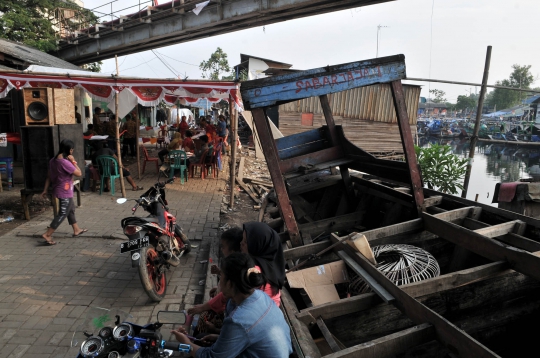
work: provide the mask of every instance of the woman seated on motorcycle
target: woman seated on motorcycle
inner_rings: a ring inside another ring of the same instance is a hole
[[[190,356],[195,357],[266,357],[287,358],[292,352],[290,336],[290,330],[281,311],[268,296],[256,288],[262,286],[265,280],[260,270],[256,268],[253,260],[249,255],[242,253],[231,253],[222,263],[219,286],[221,291],[228,299],[225,318],[221,335],[209,335],[203,338],[203,342],[215,342],[209,347],[201,347],[191,342],[187,337],[183,328],[171,331],[180,343],[191,345]]]

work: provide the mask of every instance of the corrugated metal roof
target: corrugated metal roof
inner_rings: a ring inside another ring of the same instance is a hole
[[[12,69],[18,66],[13,60],[20,62],[25,68],[33,64],[44,66],[68,69],[73,69],[82,70],[81,68],[75,65],[61,59],[48,54],[37,49],[26,45],[4,39],[0,39],[0,53],[4,54],[4,61],[2,61],[4,66],[12,64],[15,66],[9,68]]]
[[[391,89],[389,84],[378,84],[374,85],[361,87],[328,95],[329,100],[333,114],[337,116],[390,123],[397,123],[397,117],[395,112]],[[279,106],[279,112],[295,112],[321,114],[322,110],[318,96],[304,99]],[[403,85],[406,105],[410,124],[416,124],[418,105],[421,87],[414,85]]]

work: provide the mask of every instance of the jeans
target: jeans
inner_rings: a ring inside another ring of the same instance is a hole
[[[56,230],[66,217],[68,218],[68,222],[71,226],[77,222],[75,216],[75,206],[73,198],[58,198],[59,204],[59,211],[57,216],[51,221],[50,228],[51,228]]]

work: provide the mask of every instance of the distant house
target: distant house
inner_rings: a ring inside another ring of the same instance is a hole
[[[540,94],[536,94],[524,100],[523,103],[530,106],[531,109],[529,113],[531,114],[531,120],[536,120],[537,123],[540,122]]]
[[[243,54],[241,54],[241,63],[235,67],[236,72],[240,75],[243,71],[247,72],[248,80],[252,80],[262,78],[269,76],[278,75],[283,74],[289,72],[298,71],[296,70],[291,70],[292,64],[289,64],[272,60],[254,56]]]
[[[445,103],[438,103],[432,102],[428,100],[428,101],[424,102],[420,102],[418,105],[418,115],[421,116],[431,117],[432,116],[438,117],[441,116],[445,116],[447,115],[447,111],[448,109]]]

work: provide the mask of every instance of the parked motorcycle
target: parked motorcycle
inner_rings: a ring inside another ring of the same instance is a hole
[[[157,322],[142,326],[129,322],[134,317],[121,310],[90,307],[85,320],[74,333],[71,343],[71,347],[79,347],[77,358],[153,358],[170,357],[176,351],[189,353],[191,346],[177,342],[165,342],[159,329],[165,324],[174,324],[181,325],[186,322],[186,316],[184,312],[174,311],[159,311],[157,315]]]
[[[130,239],[120,245],[120,253],[131,252],[132,267],[138,267],[142,285],[149,297],[153,300],[159,302],[164,298],[167,288],[166,272],[171,266],[175,267],[180,264],[180,258],[191,251],[191,243],[176,222],[176,217],[169,212],[164,189],[166,185],[173,182],[175,178],[171,178],[165,182],[159,182],[158,176],[158,182],[136,200],[136,204],[132,209],[133,216],[122,219],[121,224],[124,234]],[[147,217],[140,217],[134,216],[139,206],[151,214]],[[129,200],[125,198],[119,198],[116,203],[123,204]]]

